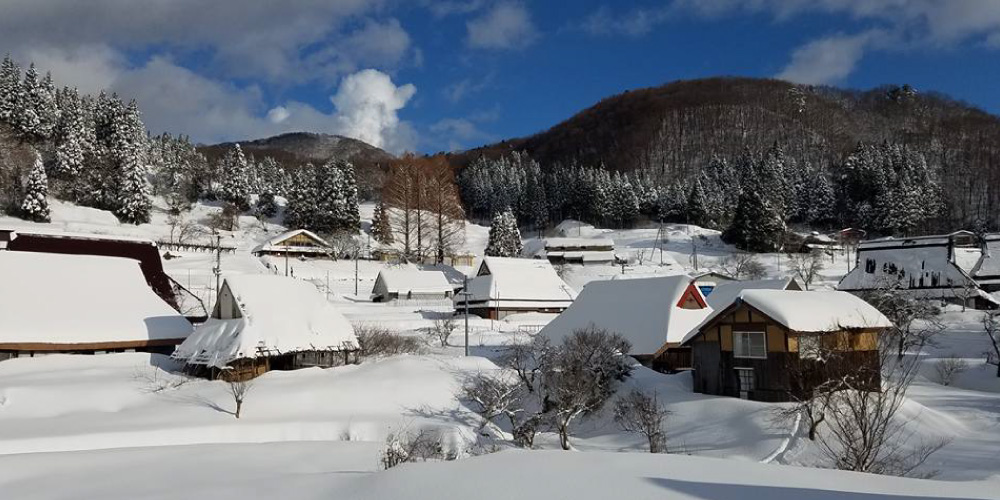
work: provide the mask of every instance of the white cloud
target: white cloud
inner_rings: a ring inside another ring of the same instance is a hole
[[[649,33],[659,24],[669,18],[671,12],[670,8],[649,9],[639,8],[617,15],[612,12],[608,7],[602,6],[583,21],[580,27],[586,32],[592,35],[622,35],[632,37],[639,37]]]
[[[422,0],[421,4],[430,10],[432,14],[438,17],[444,17],[457,14],[469,14],[479,10],[485,6],[486,0]]]
[[[269,111],[267,115],[267,119],[272,123],[281,123],[288,119],[291,114],[288,109],[283,106],[277,106]]]
[[[842,81],[852,73],[857,63],[863,56],[866,50],[881,33],[873,31],[855,35],[837,35],[812,41],[796,50],[792,55],[791,62],[775,77],[799,83],[808,84],[830,84]]]
[[[538,36],[538,32],[531,19],[531,15],[524,5],[519,3],[499,3],[481,16],[467,22],[467,42],[470,47],[485,49],[514,49],[523,48],[534,42]]]
[[[342,134],[359,139],[373,145],[397,150],[402,146],[399,142],[407,140],[401,135],[400,122],[397,112],[403,108],[416,92],[416,87],[410,84],[397,87],[388,75],[373,69],[368,69],[348,76],[344,79],[335,95],[330,98],[336,108],[338,127]]]
[[[466,78],[453,83],[442,89],[442,93],[445,98],[452,103],[456,103],[461,101],[470,95],[480,92],[491,86],[496,74],[491,73],[480,79]]]

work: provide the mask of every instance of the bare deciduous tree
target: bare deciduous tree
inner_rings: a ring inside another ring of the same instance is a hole
[[[984,332],[990,341],[992,350],[986,352],[986,363],[997,366],[997,377],[1000,377],[1000,313],[994,312],[989,312],[984,315],[982,322]]]
[[[979,295],[980,288],[974,283],[970,281],[961,286],[952,287],[952,292],[955,297],[961,304],[963,312],[966,312],[970,301],[971,301]]]
[[[522,393],[524,389],[520,382],[502,374],[492,375],[478,374],[463,385],[461,397],[471,403],[471,409],[483,419],[481,428],[491,425],[498,430],[495,420],[499,418],[505,418],[510,425],[512,431],[518,427],[522,416],[525,412]]]
[[[353,324],[359,347],[359,357],[364,358],[373,358],[406,354],[417,354],[423,352],[423,346],[417,337],[405,336],[381,326],[362,323]]]
[[[391,432],[387,435],[385,446],[382,452],[381,459],[383,469],[386,470],[407,462],[427,461],[434,459],[443,459],[454,458],[447,456],[438,434],[427,430],[423,430],[415,433],[403,431]]]
[[[443,318],[434,319],[432,326],[425,328],[424,331],[430,340],[439,342],[441,347],[447,347],[449,338],[454,332],[457,326],[455,317],[451,316]]]
[[[736,252],[725,257],[717,263],[717,267],[724,273],[734,278],[742,280],[747,279],[763,279],[766,275],[766,270],[754,254],[746,252]]]
[[[803,283],[807,290],[819,275],[820,271],[824,270],[823,257],[820,252],[813,251],[808,253],[789,254],[788,257],[790,263],[790,267],[793,272]]]
[[[954,355],[940,359],[935,363],[935,371],[937,375],[938,382],[945,386],[950,386],[956,377],[960,375],[967,370],[969,366],[967,361]]]
[[[663,428],[664,421],[670,412],[660,406],[656,394],[649,395],[639,390],[634,390],[617,401],[614,411],[614,418],[624,431],[642,435],[647,439],[650,453],[667,453],[667,440]]]
[[[233,398],[235,403],[235,410],[234,415],[237,420],[241,417],[242,407],[246,397],[249,394],[253,387],[253,380],[233,380],[228,382],[228,389],[230,394]]]
[[[173,214],[168,216],[167,223],[170,230],[169,235],[169,240],[171,243],[184,244],[196,239],[209,233],[205,227],[192,220],[187,218],[182,214]]]
[[[866,294],[863,298],[883,313],[895,325],[890,331],[889,338],[893,340],[895,344],[897,357],[901,359],[906,351],[913,349],[921,350],[933,341],[934,336],[944,330],[944,326],[938,319],[939,309],[929,301],[917,299],[906,290],[896,285],[886,285]]]

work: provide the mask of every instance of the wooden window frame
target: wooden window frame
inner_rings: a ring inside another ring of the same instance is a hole
[[[766,331],[752,330],[734,330],[732,332],[732,341],[733,357],[739,359],[767,359],[767,335]],[[738,351],[736,338],[741,335],[749,335],[752,334],[760,335],[763,339],[763,355],[754,355],[751,348],[752,342],[750,342],[748,337],[747,350],[747,355],[741,355]]]

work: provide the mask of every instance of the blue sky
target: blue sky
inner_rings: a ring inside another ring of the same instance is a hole
[[[1000,102],[994,95],[1000,73],[1000,0],[662,0],[557,2],[537,0],[303,0],[257,5],[239,0],[76,1],[0,0],[0,49],[53,72],[57,81],[92,92],[105,87],[139,100],[147,125],[154,132],[187,133],[200,142],[247,139],[298,129],[355,136],[392,151],[432,152],[459,149],[538,132],[609,95],[676,80],[721,75],[779,77],[803,83],[867,88],[886,83],[908,83],[923,91],[937,90],[995,113],[1000,111]]]

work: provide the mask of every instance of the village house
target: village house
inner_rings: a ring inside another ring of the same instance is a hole
[[[309,258],[328,258],[332,251],[330,244],[313,232],[303,229],[298,229],[279,234],[261,243],[252,250],[252,254],[256,256],[268,255],[273,256],[283,256]]]
[[[447,300],[453,296],[454,288],[443,272],[434,270],[421,270],[414,268],[395,268],[381,270],[376,279],[371,296],[373,302],[387,302],[395,300]]]
[[[754,280],[734,281],[730,281],[719,284],[711,294],[706,297],[709,306],[716,310],[727,307],[740,296],[743,291],[753,289],[778,290],[801,291],[802,287],[796,279],[789,277],[783,278]]]
[[[535,254],[535,258],[544,258],[554,265],[564,264],[587,265],[606,265],[615,262],[614,240],[603,238],[549,238],[544,241],[544,247],[542,251]]]
[[[803,291],[750,289],[742,291],[728,307],[714,311],[683,343],[692,348],[693,390],[700,393],[731,396],[762,401],[778,402],[809,394],[820,384],[848,376],[855,378],[857,387],[876,389],[880,382],[878,336],[893,325],[883,314],[856,296],[840,291]]]
[[[915,298],[962,304],[979,309],[996,309],[1000,304],[1000,299],[991,295],[983,286],[993,287],[1000,284],[991,276],[996,266],[988,251],[989,243],[994,236],[987,237],[987,252],[983,252],[983,244],[976,235],[964,230],[946,235],[906,238],[888,238],[861,242],[858,247],[855,267],[838,283],[838,290],[859,294],[883,288],[898,288],[906,291]],[[978,274],[984,283],[980,284],[974,276]]]
[[[993,234],[984,236],[982,255],[979,261],[973,269],[971,274],[973,279],[983,291],[992,294],[1000,291],[1000,234]]]
[[[699,325],[711,312],[705,298],[690,276],[680,275],[638,279],[593,281],[587,284],[572,305],[541,330],[540,334],[557,344],[577,330],[591,328],[603,329],[620,335],[630,342],[632,349],[628,354],[648,366],[658,354],[656,368],[665,371],[690,367],[690,350],[686,348],[675,350],[690,331]]]
[[[705,297],[707,297],[712,294],[716,287],[721,284],[736,281],[736,279],[732,277],[722,273],[714,271],[710,271],[699,273],[693,275],[693,281]]]
[[[148,287],[165,302],[193,322],[203,321],[209,314],[200,299],[174,280],[165,272],[157,243],[148,239],[117,236],[54,232],[35,229],[2,229],[0,233],[0,250],[19,252],[28,252],[73,255],[85,255],[127,258],[137,262]]]
[[[172,358],[184,362],[188,372],[201,376],[231,380],[251,379],[270,370],[289,370],[313,366],[330,367],[354,362],[358,344],[352,324],[310,283],[286,277],[267,275],[240,275],[225,278],[210,318],[173,352]]]
[[[14,251],[0,251],[0,275],[5,278],[0,290],[0,359],[34,356],[57,353],[89,354],[132,351],[168,354],[192,333],[192,324],[152,291],[142,273],[139,262],[127,258]]]
[[[469,313],[491,319],[501,319],[510,314],[529,312],[556,313],[562,312],[570,306],[576,297],[576,292],[559,277],[550,263],[546,260],[492,257],[485,257],[479,267],[475,276],[469,280],[467,288],[456,295],[454,302],[457,310],[462,313],[468,304]]]

